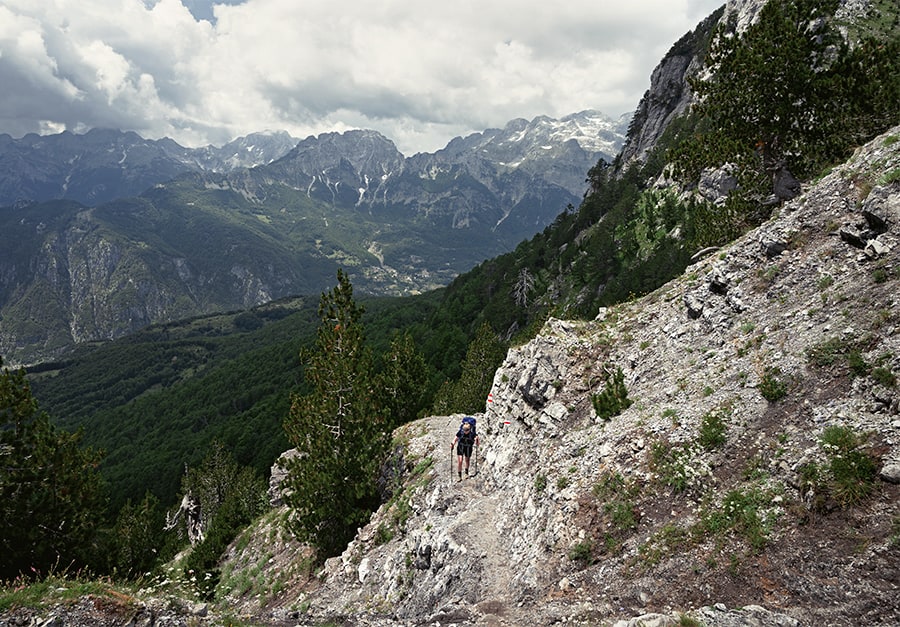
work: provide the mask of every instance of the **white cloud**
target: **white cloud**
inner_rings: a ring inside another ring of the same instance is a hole
[[[16,136],[53,128],[117,127],[136,131],[148,137],[169,136],[186,145],[223,142],[254,131],[284,129],[297,136],[361,127],[374,128],[394,140],[404,153],[441,148],[454,136],[502,125],[514,117],[558,116],[593,107],[613,116],[633,109],[649,84],[649,74],[671,45],[721,3],[710,0],[571,0],[555,5],[544,0],[457,0],[454,4],[408,0],[255,0],[219,2],[195,0],[0,0],[0,80],[7,88],[0,96],[0,131]]]

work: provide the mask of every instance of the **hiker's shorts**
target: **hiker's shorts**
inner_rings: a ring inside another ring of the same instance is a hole
[[[463,445],[465,444],[457,444],[457,455],[464,456],[467,458],[471,457],[473,449],[473,445],[471,444]]]

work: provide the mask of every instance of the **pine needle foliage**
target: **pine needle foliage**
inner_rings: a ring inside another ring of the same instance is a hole
[[[322,295],[318,311],[320,323],[314,348],[303,352],[301,361],[306,364],[304,376],[311,391],[307,395],[293,397],[289,414],[283,425],[290,441],[300,453],[288,467],[286,500],[292,511],[290,526],[296,537],[317,547],[321,559],[340,552],[378,504],[375,476],[389,441],[388,424],[377,408],[371,351],[364,345],[364,334],[360,319],[363,309],[354,302],[352,286],[345,273],[338,271],[336,288]]]
[[[45,412],[40,411],[26,380],[24,370],[11,371],[4,367],[0,373],[0,513],[0,579],[11,579],[24,572],[38,574],[49,572],[53,567],[90,566],[98,558],[97,531],[105,511],[106,494],[97,468],[102,457],[99,453],[80,447],[81,432],[71,433],[56,429]]]
[[[461,365],[461,374],[459,380],[446,382],[436,395],[433,411],[439,414],[462,413],[476,413],[484,410],[485,402],[493,381],[494,375],[506,355],[506,346],[487,323],[483,323],[478,329],[474,338],[468,347],[466,356]]]
[[[617,367],[615,373],[607,373],[604,388],[599,392],[592,395],[592,403],[598,417],[603,420],[608,420],[617,415],[632,405],[633,401],[629,397],[624,381],[624,375],[621,367]]]
[[[738,165],[740,191],[747,212],[751,212],[772,193],[773,173],[784,167],[801,180],[807,180],[832,163],[846,158],[855,147],[900,121],[900,111],[896,106],[900,93],[900,41],[892,34],[886,37],[868,35],[859,41],[847,41],[833,15],[840,3],[836,0],[788,0],[765,3],[756,22],[738,35],[735,15],[721,22],[713,36],[706,63],[712,72],[696,76],[690,81],[698,100],[693,110],[698,119],[696,131],[669,154],[685,182],[695,182],[703,169],[730,163]],[[751,225],[766,214],[746,216]]]

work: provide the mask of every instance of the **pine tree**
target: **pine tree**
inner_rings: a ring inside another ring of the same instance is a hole
[[[534,278],[529,271],[527,267],[523,267],[520,271],[515,285],[513,289],[513,295],[516,305],[527,309],[529,297],[534,288]]]
[[[182,491],[195,497],[200,505],[203,534],[203,540],[195,545],[184,565],[185,574],[193,571],[197,576],[196,590],[201,597],[211,599],[220,578],[219,562],[224,551],[241,530],[268,507],[265,483],[252,468],[240,466],[220,441],[214,441],[211,449],[199,467],[189,469],[182,481]]]
[[[81,432],[71,434],[54,428],[47,414],[40,411],[27,383],[24,370],[12,371],[4,367],[0,373],[0,500],[0,579],[10,579],[22,572],[48,573],[53,567],[88,566],[98,557],[93,551],[99,524],[105,512],[106,502],[104,488],[97,470],[101,457],[98,453],[80,448]]]
[[[378,378],[377,390],[380,398],[380,406],[387,423],[387,427],[391,429],[414,420],[425,407],[428,377],[428,370],[424,357],[417,351],[411,335],[407,332],[397,336],[392,342],[389,352],[384,356],[384,367]]]
[[[785,166],[800,179],[807,179],[832,162],[845,158],[851,149],[900,121],[900,111],[895,104],[900,93],[900,44],[894,36],[886,40],[867,39],[851,46],[844,40],[833,17],[838,0],[785,0],[765,3],[756,22],[740,35],[736,34],[734,17],[716,30],[706,61],[712,72],[691,80],[699,104],[693,109],[702,119],[698,133],[683,143],[673,154],[680,171],[687,180],[694,182],[702,169],[730,162],[740,165],[741,187],[759,200],[772,192],[772,173]]]
[[[164,534],[165,516],[158,499],[149,490],[140,504],[136,506],[129,500],[120,510],[114,527],[113,548],[110,557],[114,571],[128,577],[137,576],[149,571],[155,566],[160,556],[160,550],[165,541]]]
[[[290,465],[285,485],[287,503],[292,508],[291,527],[297,537],[317,547],[323,559],[342,550],[378,504],[375,475],[386,449],[389,435],[385,418],[379,414],[373,385],[371,356],[364,344],[364,334],[360,319],[364,310],[355,303],[349,278],[340,270],[337,276],[338,284],[331,292],[323,294],[319,306],[320,323],[314,350],[304,352],[302,361],[306,363],[304,376],[312,391],[307,395],[293,397],[289,415],[284,425],[289,440],[301,453]]]
[[[466,357],[462,363],[462,371],[459,379],[454,382],[445,382],[435,396],[434,411],[441,414],[447,414],[456,412],[467,413],[476,413],[484,410],[485,401],[492,385],[495,372],[502,362],[506,353],[506,347],[486,322],[480,326],[468,348]]]

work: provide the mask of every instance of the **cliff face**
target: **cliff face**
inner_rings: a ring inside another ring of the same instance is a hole
[[[688,81],[704,70],[703,61],[711,34],[720,21],[734,17],[736,32],[741,33],[754,23],[767,0],[728,0],[721,9],[713,13],[675,44],[652,72],[650,87],[640,101],[619,158],[619,168],[623,169],[635,162],[643,162],[671,122],[686,112],[693,101],[694,95]]]
[[[619,168],[623,170],[632,163],[644,161],[672,120],[686,112],[694,98],[687,80],[701,70],[705,54],[706,42],[722,15],[721,10],[712,14],[675,44],[652,72],[650,87],[641,99],[634,114],[625,143],[618,158]]]
[[[511,350],[493,379],[492,400],[478,420],[481,442],[472,476],[456,482],[449,445],[461,416],[431,417],[402,427],[396,434],[407,472],[401,485],[340,557],[328,561],[315,585],[303,581],[258,612],[313,621],[352,615],[359,624],[608,624],[655,612],[658,625],[676,624],[681,611],[708,625],[895,624],[900,620],[900,391],[900,304],[897,299],[900,270],[900,126],[871,143],[756,230],[693,265],[684,275],[644,298],[604,310],[591,322],[550,321],[535,340]],[[285,547],[271,563],[290,565],[292,552]],[[861,470],[853,482],[840,473],[848,466]]]
[[[299,284],[301,273],[276,251],[267,250],[249,237],[224,253],[215,247],[215,237],[199,238],[185,243],[174,239],[161,246],[162,231],[187,233],[191,217],[186,213],[159,220],[161,213],[139,202],[91,208],[63,201],[41,206],[41,210],[5,222],[10,226],[8,255],[0,263],[0,300],[3,304],[0,320],[0,352],[7,363],[24,363],[61,356],[78,343],[119,338],[156,322],[190,317],[198,312],[247,308],[283,295],[289,285]]]

